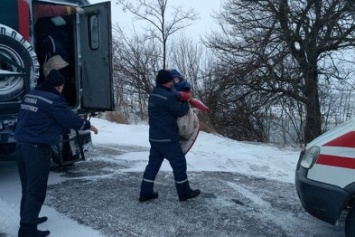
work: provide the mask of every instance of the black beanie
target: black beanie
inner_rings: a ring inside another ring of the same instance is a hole
[[[169,82],[173,80],[173,76],[172,75],[169,71],[165,70],[160,70],[157,75],[156,80],[156,84],[159,85],[157,84],[161,85]]]
[[[51,70],[46,77],[44,82],[42,83],[45,85],[55,87],[63,85],[65,83],[65,79],[61,73],[57,70]]]

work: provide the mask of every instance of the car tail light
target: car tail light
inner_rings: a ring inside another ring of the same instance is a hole
[[[320,147],[316,146],[314,146],[305,151],[304,155],[302,156],[301,165],[303,167],[307,169],[313,168],[312,167],[318,158],[320,151]]]

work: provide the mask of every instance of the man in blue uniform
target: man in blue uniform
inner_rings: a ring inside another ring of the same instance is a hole
[[[98,130],[87,121],[82,119],[70,109],[61,93],[64,86],[65,78],[56,70],[51,70],[43,83],[24,96],[19,113],[18,121],[15,132],[15,136],[17,143],[17,162],[22,188],[22,194],[20,212],[20,226],[18,234],[19,237],[41,237],[48,236],[51,232],[37,230],[37,225],[47,220],[47,217],[38,217],[46,195],[51,157],[51,146],[58,143],[63,129],[90,130],[97,134]]]
[[[189,109],[189,105],[185,97],[184,101],[179,101],[179,95],[172,90],[174,85],[173,76],[168,70],[160,70],[157,75],[156,80],[156,86],[151,94],[150,94],[148,106],[149,126],[149,139],[151,146],[150,151],[149,160],[144,173],[141,188],[139,201],[142,202],[158,198],[158,193],[153,191],[154,185],[154,181],[165,157],[169,161],[173,171],[177,193],[180,201],[185,201],[200,195],[200,189],[192,190],[190,187],[186,171],[187,170],[186,159],[179,142],[178,127],[176,122],[177,118],[185,115]]]

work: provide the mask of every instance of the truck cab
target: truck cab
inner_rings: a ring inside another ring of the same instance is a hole
[[[72,110],[84,118],[89,119],[91,115],[104,111],[110,111],[114,110],[113,97],[111,29],[111,16],[110,1],[97,4],[91,4],[85,0],[3,0],[0,10],[0,153],[10,153],[14,151],[16,146],[14,135],[21,100],[25,94],[43,81],[45,77],[44,67],[51,57],[59,57],[67,65],[59,69],[66,79],[63,94]],[[84,151],[90,149],[91,143],[91,137],[90,132],[74,131],[63,131],[60,143],[53,147],[53,160],[60,165],[66,165],[85,159]],[[37,5],[50,6],[59,6],[68,8],[68,14],[37,17],[35,9]],[[85,10],[80,14],[70,10],[78,7]]]

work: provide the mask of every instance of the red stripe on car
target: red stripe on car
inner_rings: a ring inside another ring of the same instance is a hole
[[[27,3],[23,0],[18,0],[18,8],[19,26],[19,32],[28,42],[30,38],[29,36],[29,32],[30,28],[29,23],[29,7]]]
[[[351,132],[345,134],[332,140],[325,144],[323,145],[326,146],[333,146],[346,147],[350,147],[354,148],[355,146],[355,131],[351,131]]]
[[[319,164],[323,165],[340,167],[345,168],[355,169],[355,158],[340,157],[336,156],[325,155],[321,154],[321,156],[320,154],[316,163]]]

